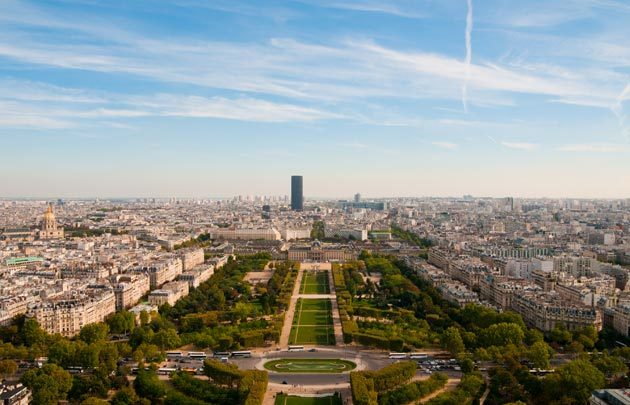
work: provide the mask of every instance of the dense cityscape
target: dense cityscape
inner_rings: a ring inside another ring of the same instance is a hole
[[[0,253],[2,282],[0,299],[2,398],[7,404],[48,403],[182,403],[298,403],[302,400],[360,404],[449,403],[571,403],[614,404],[627,402],[630,319],[630,200],[534,199],[472,197],[363,199],[360,192],[345,200],[304,199],[304,178],[292,176],[290,196],[241,196],[223,199],[162,199],[4,200],[0,202]]]
[[[630,405],[630,0],[0,0],[0,405]]]

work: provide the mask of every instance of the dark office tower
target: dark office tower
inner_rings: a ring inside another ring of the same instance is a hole
[[[295,211],[302,211],[303,209],[303,176],[291,176],[291,209]]]

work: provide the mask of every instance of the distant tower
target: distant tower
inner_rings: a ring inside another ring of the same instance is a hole
[[[358,193],[354,195],[354,202],[357,203],[361,202],[361,195],[362,194]]]
[[[44,214],[39,233],[39,239],[51,239],[64,238],[64,228],[58,228],[52,206],[53,205],[49,204],[46,213]]]
[[[303,176],[291,176],[291,209],[294,211],[303,211],[303,203],[304,199],[303,194]]]

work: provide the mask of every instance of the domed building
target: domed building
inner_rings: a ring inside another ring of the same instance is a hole
[[[39,233],[39,239],[55,239],[64,238],[64,228],[58,228],[52,206],[53,205],[49,204],[41,222],[41,227]]]

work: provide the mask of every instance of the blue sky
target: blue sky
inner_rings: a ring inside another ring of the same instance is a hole
[[[0,11],[0,196],[214,196],[287,194],[290,174],[304,174],[306,196],[349,197],[357,191],[366,196],[441,196],[472,195],[540,197],[630,197],[630,3],[620,0],[509,1],[505,0],[303,0],[287,1],[121,0],[31,1],[1,0]]]

